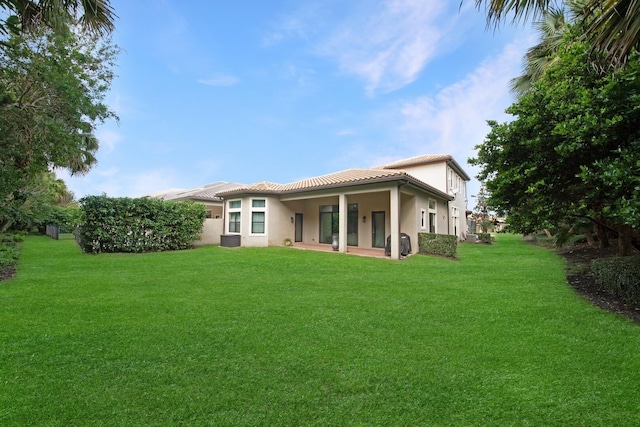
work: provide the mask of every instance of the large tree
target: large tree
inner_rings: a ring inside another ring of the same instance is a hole
[[[3,208],[0,212],[0,223],[12,222],[9,212],[16,212],[29,196],[28,189],[33,187],[33,180],[51,168],[67,168],[72,174],[85,173],[96,163],[95,154],[99,146],[94,133],[97,126],[109,118],[117,118],[105,103],[104,99],[112,81],[114,63],[118,50],[109,40],[83,31],[54,31],[44,28],[28,33],[12,34],[0,47],[0,136],[0,202]]]
[[[603,75],[591,65],[588,45],[568,37],[556,60],[528,91],[506,110],[515,117],[513,121],[501,124],[490,122],[491,130],[484,143],[476,147],[478,151],[477,157],[469,161],[481,168],[478,178],[486,183],[490,195],[490,204],[509,216],[509,223],[514,231],[528,233],[535,230],[572,222],[576,218],[587,218],[603,227],[615,228],[624,238],[619,241],[626,245],[640,225],[640,192],[637,188],[640,174],[640,93],[640,81],[636,77],[640,71],[640,61],[635,53],[631,56],[627,67]],[[623,253],[629,250],[627,246],[622,248]]]
[[[580,18],[581,23],[585,24],[585,29],[584,35],[593,51],[597,51],[604,54],[608,63],[615,65],[625,64],[633,50],[640,47],[640,1],[634,0],[584,0]],[[495,25],[505,20],[509,14],[515,20],[540,17],[552,7],[560,7],[568,2],[545,0],[476,0],[477,7],[486,9],[488,24]]]

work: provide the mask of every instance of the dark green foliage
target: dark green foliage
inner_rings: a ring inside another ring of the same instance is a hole
[[[17,243],[23,240],[18,236],[10,234],[2,234],[0,237],[0,272],[8,266],[15,263],[18,258],[19,252]]]
[[[482,169],[477,178],[484,181],[490,194],[488,203],[500,213],[508,216],[511,231],[528,234],[540,229],[551,228],[560,224],[573,224],[576,219],[594,218],[621,233],[628,233],[629,227],[637,228],[640,221],[640,154],[640,107],[640,79],[635,78],[640,72],[640,58],[636,53],[630,57],[628,66],[623,70],[602,74],[591,66],[588,46],[569,38],[554,63],[538,81],[506,111],[514,116],[514,120],[501,124],[490,120],[491,130],[484,143],[478,146],[478,157],[469,161]]]
[[[94,132],[105,120],[118,118],[104,101],[114,75],[113,69],[118,50],[110,40],[75,31],[56,33],[44,28],[28,34],[13,34],[0,43],[0,145],[0,232],[9,229],[15,222],[20,227],[27,226],[41,214],[39,207],[43,197],[39,191],[48,171],[57,168],[66,169],[73,174],[87,173],[97,161],[95,154],[100,146]],[[39,200],[34,207],[33,199]]]
[[[80,244],[84,251],[93,253],[108,252],[141,252],[175,250],[191,248],[201,234],[206,213],[203,205],[191,202],[172,202],[149,198],[109,198],[105,196],[89,196],[80,200],[83,213],[83,223],[80,233]]]
[[[640,303],[640,257],[636,256],[629,257],[618,257],[604,258],[593,260],[591,264],[591,270],[594,278],[600,287],[607,292],[622,298],[625,302],[635,304]]]
[[[438,255],[449,257],[455,257],[457,252],[457,238],[456,236],[431,233],[419,233],[418,237],[419,253],[425,254]]]
[[[478,233],[478,238],[481,242],[489,244],[493,243],[492,242],[492,238],[490,233]]]

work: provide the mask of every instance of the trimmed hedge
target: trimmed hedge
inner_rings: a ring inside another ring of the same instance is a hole
[[[79,243],[83,250],[90,253],[111,252],[143,252],[187,249],[193,247],[193,243],[200,238],[206,214],[204,205],[188,201],[175,202],[149,198],[109,198],[105,196],[89,196],[80,200],[83,213],[83,224],[79,231]]]
[[[620,298],[627,303],[636,304],[640,304],[640,257],[636,256],[628,256],[626,257],[615,257],[596,259],[591,262],[591,271],[596,282],[603,290]]]
[[[446,235],[431,233],[419,233],[418,236],[419,253],[425,254],[446,256],[447,257],[455,257],[457,253],[457,237],[452,235]]]

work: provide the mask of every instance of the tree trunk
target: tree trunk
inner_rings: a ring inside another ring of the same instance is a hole
[[[587,228],[584,232],[586,238],[589,246],[594,246],[595,244],[595,239],[594,239],[592,231],[588,229]]]
[[[549,230],[545,228],[543,231],[544,231],[547,237],[548,238],[552,238],[552,234],[551,234],[550,230]]]
[[[597,227],[597,235],[599,240],[600,248],[603,249],[607,248],[611,245],[610,244],[608,236],[607,231],[604,227],[598,224]]]
[[[632,244],[633,230],[631,226],[627,225],[623,225],[618,227],[618,251],[620,256],[627,256],[631,255],[632,249]]]

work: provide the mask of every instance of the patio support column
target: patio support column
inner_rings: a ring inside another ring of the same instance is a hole
[[[340,193],[339,198],[339,251],[343,253],[347,253],[347,218],[348,214],[347,205],[347,198],[346,194]]]
[[[400,260],[400,191],[400,186],[390,189],[390,218],[391,234],[390,232],[391,259]]]

